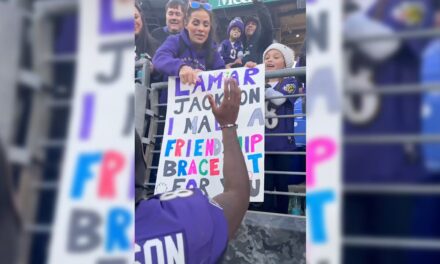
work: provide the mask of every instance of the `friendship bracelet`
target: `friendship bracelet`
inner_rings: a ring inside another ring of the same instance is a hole
[[[226,125],[221,125],[220,128],[222,129],[226,128],[230,128],[235,127],[235,128],[239,126],[236,124],[224,124]]]

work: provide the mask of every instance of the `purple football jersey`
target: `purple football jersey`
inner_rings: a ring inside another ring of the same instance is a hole
[[[392,1],[377,1],[368,12],[369,16],[384,23],[397,31],[420,30],[430,28],[434,26],[434,19],[433,4],[437,1],[433,0],[394,0]],[[409,46],[416,54],[420,54],[423,50],[427,42],[427,38],[410,38],[408,39],[403,39],[402,43]]]
[[[157,195],[148,200],[143,201],[138,205],[135,215],[135,257],[136,263],[143,263],[147,264],[158,263],[168,264],[175,263],[197,264],[206,263],[217,263],[223,254],[226,248],[228,240],[227,223],[222,208],[212,201],[205,197],[199,189],[192,189],[190,190],[181,190]]]
[[[230,40],[226,38],[221,44],[219,48],[219,52],[221,56],[225,63],[226,64],[232,63],[233,62],[238,58],[244,57],[243,56],[243,46],[241,41],[239,40],[236,41],[232,44]]]
[[[294,114],[294,105],[297,97],[288,97],[282,105],[278,106],[273,105],[270,101],[266,101],[266,116],[273,116],[273,118],[266,119],[266,126],[265,131],[266,135],[265,140],[265,147],[266,151],[292,151],[296,149],[295,141],[293,136],[267,136],[271,134],[282,133],[292,133],[294,130],[294,123],[293,118],[277,118],[278,115],[290,115]],[[298,83],[296,79],[291,77],[283,79],[282,83],[277,84],[274,90],[283,94],[284,95],[292,95],[298,93]]]

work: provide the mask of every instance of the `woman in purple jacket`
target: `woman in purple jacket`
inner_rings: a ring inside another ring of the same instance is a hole
[[[186,14],[185,27],[180,34],[169,36],[156,53],[153,59],[153,63],[155,70],[163,75],[163,80],[167,82],[168,76],[179,76],[184,84],[195,84],[198,78],[197,76],[198,72],[221,69],[225,69],[225,64],[221,57],[213,40],[213,17],[211,5],[207,3],[191,2]],[[165,104],[167,96],[166,97],[167,90],[161,93],[160,102]]]

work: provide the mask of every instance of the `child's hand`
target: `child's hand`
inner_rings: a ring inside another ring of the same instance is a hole
[[[249,68],[253,68],[257,66],[257,64],[255,62],[249,61],[245,64],[245,67]]]

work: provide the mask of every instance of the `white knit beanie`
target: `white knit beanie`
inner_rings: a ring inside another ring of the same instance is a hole
[[[294,58],[295,60],[294,52],[292,49],[282,44],[278,43],[273,43],[264,51],[263,56],[263,62],[267,52],[273,49],[277,50],[283,55],[286,66],[286,68],[292,68],[292,67],[294,64]]]

